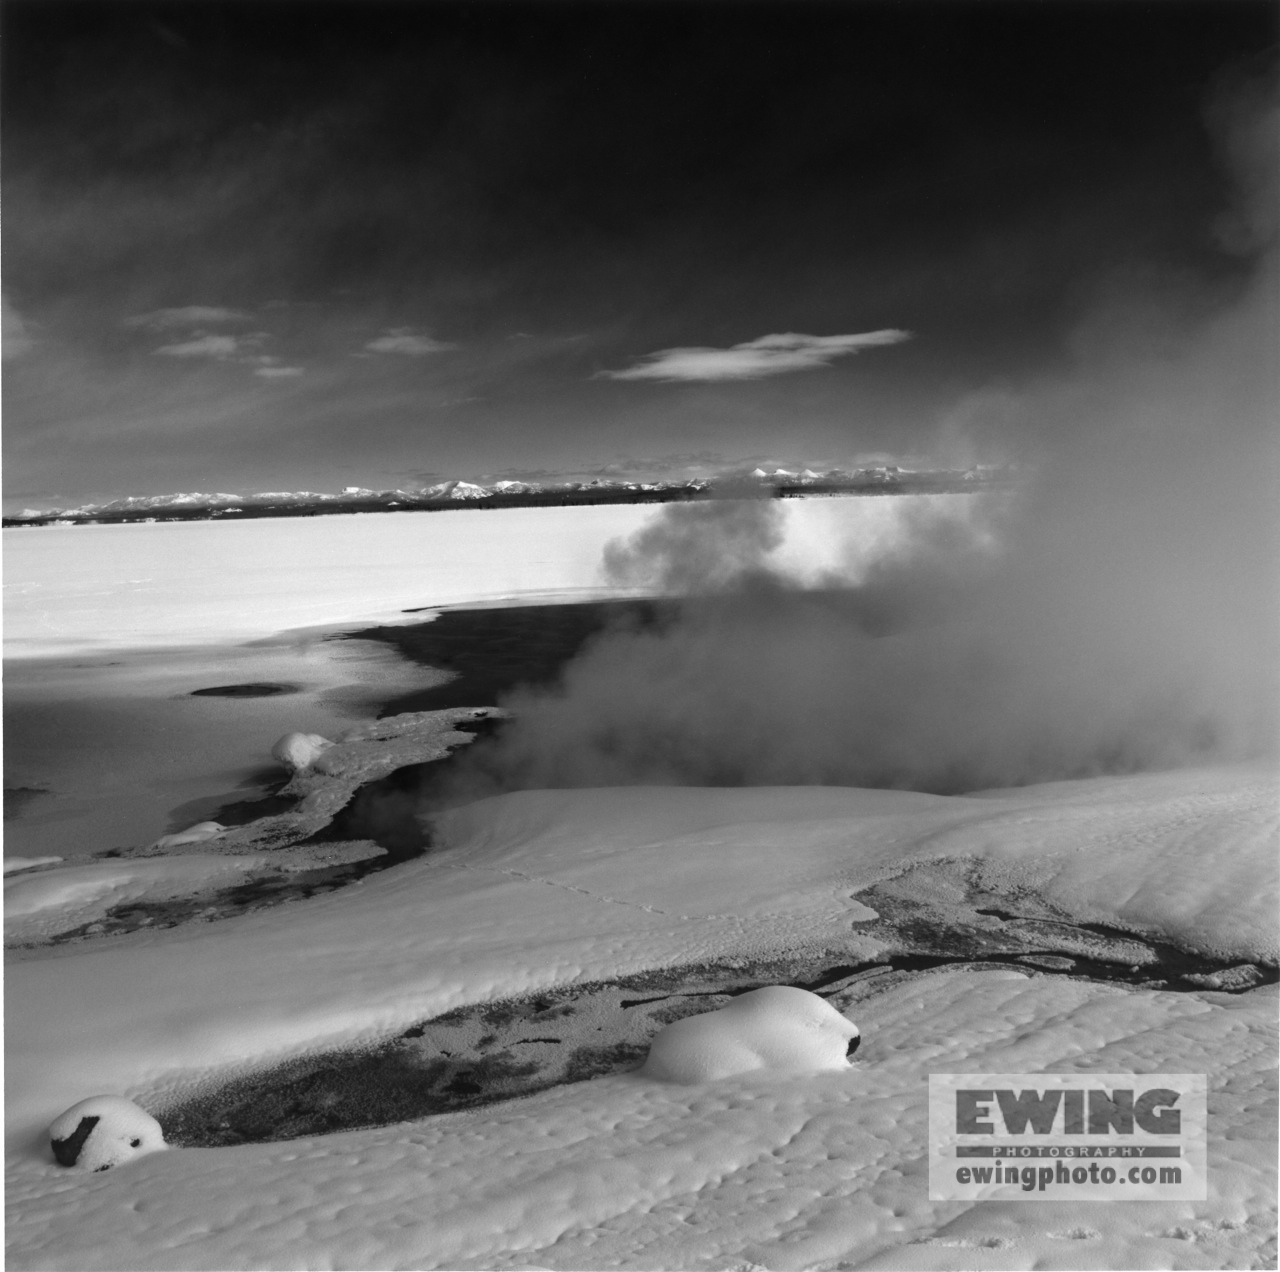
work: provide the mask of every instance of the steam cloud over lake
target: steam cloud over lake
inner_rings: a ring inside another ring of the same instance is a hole
[[[1257,192],[1270,168],[1245,162],[1234,246],[1258,253],[1251,285],[1231,297],[1207,296],[1165,279],[1125,283],[1097,305],[1075,334],[1075,374],[1004,394],[1001,418],[986,427],[1029,476],[1009,498],[978,497],[969,520],[918,513],[903,544],[858,583],[799,588],[768,568],[780,538],[780,507],[762,500],[670,506],[642,531],[605,554],[611,579],[681,596],[673,618],[657,629],[616,631],[599,639],[570,664],[555,690],[521,692],[506,702],[517,718],[495,745],[477,748],[472,767],[503,788],[643,783],[883,785],[946,792],[1254,756],[1275,750],[1278,649],[1274,578],[1277,391],[1272,348],[1277,329],[1275,227],[1259,218]],[[1231,155],[1248,160],[1273,110],[1237,99],[1217,111]]]

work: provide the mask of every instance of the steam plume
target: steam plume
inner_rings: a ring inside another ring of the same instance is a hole
[[[650,582],[684,597],[673,620],[659,629],[613,633],[582,652],[554,690],[518,693],[508,704],[517,719],[476,763],[507,787],[636,783],[885,785],[946,792],[1257,756],[1275,751],[1280,651],[1276,581],[1277,388],[1274,367],[1277,285],[1274,224],[1262,227],[1254,198],[1248,204],[1248,246],[1257,253],[1253,278],[1226,303],[1198,298],[1187,314],[1170,313],[1164,300],[1134,289],[1105,303],[1075,334],[1075,371],[1059,380],[1025,386],[1004,409],[1006,446],[1034,471],[1014,500],[986,508],[979,528],[925,519],[856,586],[799,589],[769,570],[768,556],[780,538],[776,504],[744,501],[668,507],[644,532],[608,552],[607,567],[621,582]],[[1263,183],[1246,173],[1246,196]]]

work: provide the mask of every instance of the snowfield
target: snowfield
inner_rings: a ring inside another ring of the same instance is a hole
[[[1227,994],[1206,976],[1156,990],[1009,963],[957,962],[862,980],[820,1004],[821,1044],[795,1046],[800,1017],[735,1007],[677,1022],[695,1062],[640,1067],[469,1110],[295,1140],[147,1153],[100,1174],[56,1164],[49,1129],[84,1099],[121,1096],[162,1121],[177,1102],[292,1059],[385,1042],[451,1010],[653,971],[811,958],[814,968],[887,958],[889,906],[950,931],[1057,925],[1089,957],[1089,924],[1138,967],[1164,942],[1238,972],[1236,988],[1276,961],[1280,790],[1272,766],[1234,765],[1050,783],[957,796],[839,787],[637,787],[516,791],[437,815],[433,852],[318,897],[218,920],[17,952],[6,966],[6,1241],[10,1269],[698,1269],[707,1272],[850,1272],[854,1269],[1254,1268],[1276,1258],[1276,986]],[[382,660],[355,685],[334,663],[316,671],[316,625],[366,623],[429,604],[615,594],[597,575],[601,546],[653,512],[625,507],[6,531],[8,648],[33,695],[141,694],[143,723],[207,708],[221,738],[207,796],[225,788],[232,754],[267,764],[272,742],[291,730],[343,739],[296,781],[314,802],[411,757],[446,734],[458,711],[370,723],[376,691],[413,677]],[[1208,1199],[1172,1202],[930,1202],[928,1195],[928,1074],[955,1073],[1205,1073],[1209,1092]],[[260,848],[250,827],[150,858],[94,859],[93,809],[110,788],[141,784],[181,734],[140,728],[69,822],[50,816],[5,881],[8,936],[44,940],[127,902],[194,896],[291,866]],[[800,579],[838,567],[849,578],[893,542],[904,499],[792,501],[778,563]],[[258,657],[273,679],[303,683],[294,698],[189,700],[191,666],[247,681]],[[60,661],[55,692],[39,682],[46,659],[92,658],[76,679]],[[198,737],[181,763],[186,800],[204,762]],[[719,1063],[738,1047],[761,1067]],[[219,653],[219,640],[271,642]],[[93,771],[88,751],[67,774]],[[255,732],[235,744],[237,717]]]
[[[8,973],[9,1265],[24,1268],[635,1268],[1046,1267],[1250,1267],[1274,1231],[1274,994],[1149,993],[1012,971],[942,972],[895,987],[858,1005],[862,1047],[849,1070],[796,1076],[760,1072],[686,1086],[622,1074],[471,1112],[294,1143],[169,1152],[98,1177],[71,1176],[50,1161],[43,1128],[68,1104],[98,1093],[124,1094],[151,1111],[203,1082],[292,1054],[379,1039],[458,1005],[662,965],[809,947],[857,947],[849,923],[867,915],[856,892],[909,861],[971,859],[1022,888],[1030,878],[1112,921],[1136,927],[1130,882],[1140,869],[1160,886],[1136,891],[1145,923],[1248,960],[1274,956],[1273,788],[1258,771],[1209,771],[1058,784],[973,798],[831,789],[522,792],[446,815],[449,849],[302,906],[15,964]],[[928,1203],[924,1177],[928,1072],[1205,1071],[1210,1085],[1210,1198],[1204,1203]],[[1118,844],[1137,848],[1141,865],[1116,866]]]
[[[57,526],[5,530],[5,657],[12,660],[260,639],[285,630],[402,621],[407,608],[542,599],[585,599],[623,592],[600,577],[604,546],[636,531],[655,515],[653,506],[624,504],[548,509],[463,510],[266,519],[249,522],[187,522],[106,526]],[[779,569],[802,581],[836,569],[851,579],[896,541],[906,520],[925,511],[964,521],[981,497],[966,494],[784,500],[785,537],[773,560]]]
[[[171,1151],[100,1176],[73,1176],[51,1165],[10,1185],[12,1266],[58,1268],[781,1268],[1189,1268],[1253,1266],[1274,1231],[1269,1112],[1272,1053],[1264,1031],[1273,1003],[1156,994],[1137,1005],[1123,992],[994,974],[937,976],[876,1002],[864,1021],[866,1059],[847,1072],[794,1078],[753,1074],[693,1088],[623,1076],[566,1088],[485,1112],[289,1144],[222,1150]],[[930,1204],[926,1198],[926,1121],[920,1093],[927,1071],[1158,1067],[1171,1052],[1217,1076],[1211,1101],[1211,1197],[1207,1203],[1080,1203]]]

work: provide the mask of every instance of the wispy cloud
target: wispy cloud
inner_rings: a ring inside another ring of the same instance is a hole
[[[268,376],[303,375],[303,368],[282,366],[282,358],[254,352],[271,338],[268,332],[258,331],[235,335],[212,333],[199,328],[189,333],[189,338],[154,349],[153,354],[174,358],[209,359],[255,367],[255,373]]]
[[[235,337],[225,335],[205,334],[183,342],[162,346],[152,351],[156,354],[174,357],[209,357],[221,359],[233,357],[240,350],[240,341]]]
[[[457,346],[447,342],[442,342],[409,328],[393,328],[385,331],[383,335],[369,342],[364,346],[365,350],[375,353],[396,354],[417,357],[452,349]]]
[[[18,357],[28,352],[34,345],[28,331],[27,324],[6,297],[0,297],[0,315],[2,315],[2,325],[0,329],[3,345],[3,355],[6,359]]]
[[[160,331],[164,331],[215,324],[245,321],[251,316],[239,310],[216,306],[191,305],[182,307],[160,309],[133,316],[125,320],[124,326]]]
[[[304,368],[295,366],[269,366],[259,366],[253,374],[266,378],[290,378],[304,375]]]
[[[223,361],[233,360],[248,363],[278,362],[279,358],[269,359],[254,356],[250,351],[261,346],[270,334],[263,331],[234,334],[212,331],[208,328],[249,321],[253,315],[231,308],[198,304],[179,307],[159,309],[127,317],[122,325],[141,332],[169,336],[171,341],[152,350],[152,354],[175,358],[207,358]]]
[[[597,372],[598,377],[623,380],[708,381],[751,379],[826,366],[836,358],[856,353],[866,348],[896,344],[911,338],[911,333],[897,329],[885,329],[867,333],[825,336],[814,336],[797,333],[771,334],[724,349],[705,347],[682,347],[663,350],[647,355],[631,367],[618,371]]]

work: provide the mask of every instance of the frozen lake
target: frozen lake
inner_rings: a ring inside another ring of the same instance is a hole
[[[603,550],[651,522],[660,510],[644,504],[553,509],[508,509],[5,530],[6,789],[17,792],[7,807],[6,855],[73,857],[152,841],[260,788],[271,744],[292,730],[330,735],[376,713],[379,703],[431,683],[430,674],[372,643],[327,640],[334,632],[389,622],[423,622],[422,608],[598,598],[629,594],[603,575]],[[980,495],[792,499],[781,504],[784,538],[769,563],[799,582],[834,573],[851,581],[894,546],[914,517],[968,518]],[[282,681],[296,692],[265,698],[191,697],[193,691],[218,685]]]
[[[4,653],[6,661],[99,653],[114,650],[248,641],[311,629],[403,619],[403,609],[520,600],[574,599],[621,594],[602,575],[604,546],[636,531],[661,511],[650,504],[351,515],[5,530]],[[787,500],[782,505],[786,536],[772,564],[801,580],[832,569],[852,578],[894,543],[905,521],[925,509],[960,517],[982,496],[928,495]]]

